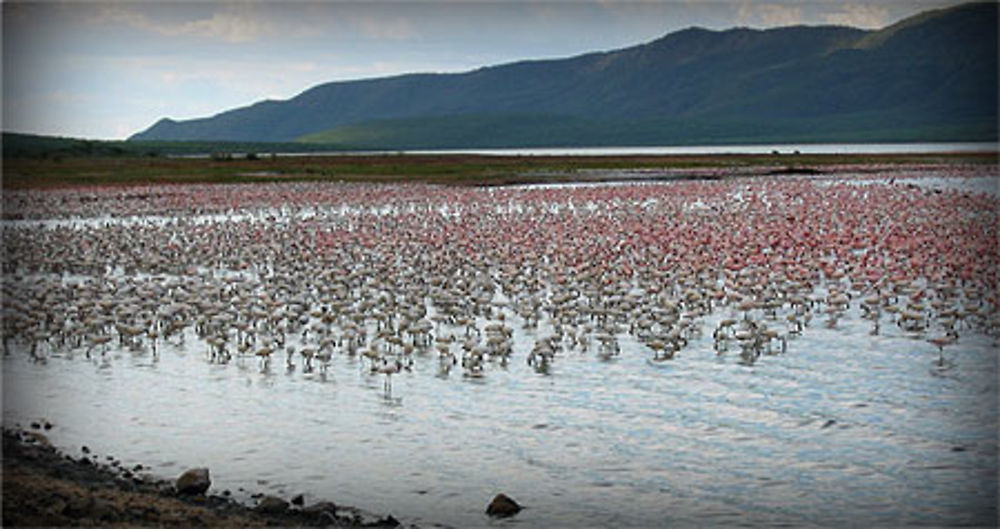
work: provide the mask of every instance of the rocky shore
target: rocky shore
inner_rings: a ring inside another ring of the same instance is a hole
[[[2,526],[102,526],[123,527],[146,526],[191,526],[232,527],[265,526],[300,527],[316,526],[339,527],[395,527],[401,524],[391,515],[379,518],[366,517],[357,509],[339,506],[327,501],[305,505],[300,495],[287,500],[270,496],[260,496],[255,507],[247,506],[222,495],[206,494],[207,485],[199,491],[200,486],[189,487],[177,480],[167,480],[144,474],[141,464],[127,469],[108,455],[102,460],[85,449],[81,458],[65,454],[52,447],[40,426],[31,430],[3,430],[2,477]],[[194,473],[207,479],[208,471]]]

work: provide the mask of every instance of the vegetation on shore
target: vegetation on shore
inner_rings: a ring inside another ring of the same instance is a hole
[[[70,158],[134,158],[138,157],[153,158],[169,156],[214,155],[219,159],[229,155],[265,157],[271,153],[311,153],[350,150],[350,146],[323,143],[285,142],[170,141],[146,141],[98,140],[2,132],[3,159],[23,159],[27,158],[59,160]]]
[[[491,185],[649,179],[703,178],[759,175],[775,171],[790,172],[822,171],[824,167],[847,165],[874,166],[910,164],[971,163],[998,164],[998,153],[916,154],[834,154],[808,155],[785,154],[574,156],[504,156],[461,154],[353,154],[318,156],[286,156],[247,158],[85,157],[3,158],[3,189],[45,188],[74,186],[188,183],[240,183],[289,181],[418,182],[451,185]]]

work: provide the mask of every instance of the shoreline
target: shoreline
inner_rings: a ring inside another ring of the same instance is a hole
[[[131,158],[3,159],[4,178],[1,187],[6,191],[67,189],[97,187],[125,187],[139,185],[310,182],[419,183],[461,187],[529,185],[603,181],[710,179],[842,171],[846,166],[855,171],[902,169],[932,165],[998,165],[998,154],[993,152],[970,153],[896,154],[748,154],[692,155],[560,156],[509,156],[445,154],[302,156],[269,159],[220,161],[208,159],[172,158]]]
[[[126,468],[111,456],[101,458],[85,449],[81,457],[76,458],[53,447],[37,423],[30,430],[3,427],[2,480],[2,525],[6,527],[49,526],[175,526],[248,527],[252,526],[384,528],[402,526],[391,514],[375,518],[361,510],[324,501],[305,505],[300,495],[288,500],[260,494],[257,507],[250,507],[231,498],[226,493],[180,494],[172,480],[143,473],[143,465]]]

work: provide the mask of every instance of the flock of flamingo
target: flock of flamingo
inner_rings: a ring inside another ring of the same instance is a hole
[[[3,345],[5,354],[22,349],[40,362],[57,353],[104,360],[115,350],[158,356],[165,346],[203,351],[208,362],[256,361],[263,370],[277,366],[322,371],[342,357],[350,357],[367,373],[383,375],[389,392],[392,374],[415,368],[415,357],[442,370],[480,378],[517,360],[545,373],[564,354],[588,354],[607,362],[622,354],[646,354],[650,362],[680,362],[692,337],[711,335],[716,353],[750,365],[769,355],[794,354],[796,338],[818,326],[836,327],[846,317],[869,319],[872,334],[889,328],[937,348],[941,355],[967,333],[983,333],[1000,340],[998,196],[951,189],[928,189],[898,175],[895,179],[860,183],[849,178],[770,177],[604,185],[485,188],[334,183],[145,186],[4,192]],[[962,168],[962,177],[991,177],[988,169]]]

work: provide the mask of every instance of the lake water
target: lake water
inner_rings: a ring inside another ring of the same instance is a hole
[[[80,455],[81,444],[170,478],[195,465],[211,468],[214,491],[228,490],[246,502],[255,491],[353,505],[424,526],[473,527],[847,526],[992,525],[997,518],[997,338],[978,326],[959,327],[961,337],[941,353],[926,339],[941,328],[908,331],[885,315],[877,335],[856,297],[832,326],[820,311],[799,337],[785,332],[783,321],[795,311],[787,304],[771,317],[756,310],[754,317],[786,335],[787,352],[779,353],[777,345],[749,364],[736,344],[720,352],[712,335],[723,319],[751,317],[733,303],[698,317],[686,346],[670,361],[658,361],[622,320],[617,336],[621,355],[603,355],[596,342],[588,349],[566,347],[543,369],[526,361],[534,343],[556,331],[550,318],[528,329],[499,292],[493,300],[513,329],[510,361],[488,359],[482,376],[469,376],[431,349],[412,352],[412,367],[392,377],[390,390],[362,355],[334,354],[327,369],[306,370],[300,357],[289,368],[281,351],[265,366],[252,353],[218,363],[193,326],[159,342],[155,356],[149,346],[112,346],[87,358],[87,346],[60,346],[13,337],[2,362],[4,426],[45,418],[56,425],[47,435],[67,452]],[[320,226],[393,232],[395,221],[417,230],[433,216],[444,225],[481,214],[480,199],[499,217],[548,214],[602,221],[626,213],[659,220],[657,211],[683,195],[684,210],[701,222],[721,196],[741,212],[771,211],[787,180],[732,183],[708,196],[701,184],[672,183],[638,186],[569,189],[440,191],[401,188],[401,198],[387,198],[377,186],[360,194],[369,209],[344,205],[251,209],[236,217],[201,210],[196,221],[169,221],[169,208],[130,219],[118,234],[125,247],[144,241],[184,241],[187,234],[245,224],[248,233],[273,225],[277,234],[313,234]],[[281,276],[298,261],[268,261],[261,268],[190,271],[191,277],[160,271],[147,274],[109,267],[105,279],[83,273],[4,275],[7,288],[38,288],[38,283],[103,285],[130,276],[116,291],[158,285],[166,290],[207,293],[233,275],[255,295],[274,295],[288,289],[267,278]],[[353,192],[354,187],[234,186],[227,194],[200,199],[206,204],[267,194],[306,202]],[[35,230],[42,245],[47,230],[93,244],[88,230],[113,230],[121,218],[99,224],[5,224],[5,244],[14,244],[14,229]],[[969,181],[997,183],[987,168],[958,173],[915,174],[913,181],[951,190]],[[490,498],[502,491],[527,507],[513,519],[492,521],[483,513]],[[845,196],[868,200],[826,178],[789,184]],[[190,254],[177,270],[211,263],[211,252]],[[934,193],[899,187],[906,199],[936,201]],[[812,295],[822,299],[833,294],[831,283],[819,282]],[[287,345],[303,348],[309,339],[289,331]],[[996,311],[990,303],[961,296],[961,302]],[[445,325],[437,334],[463,334],[462,326]],[[32,250],[18,247],[15,254],[32,263]],[[864,185],[886,187],[888,180],[874,176]],[[474,320],[480,330],[497,317]],[[218,238],[219,250],[236,243]],[[555,298],[556,281],[543,292]],[[108,207],[124,198],[108,195]],[[428,319],[438,313],[429,300]],[[314,313],[303,329],[320,321]],[[941,200],[965,200],[945,193]]]
[[[437,358],[419,358],[412,371],[393,378],[391,397],[384,394],[382,377],[368,374],[359,361],[336,359],[325,375],[288,372],[280,365],[262,374],[255,358],[228,365],[208,364],[200,347],[165,347],[158,359],[121,351],[100,362],[61,354],[42,365],[18,353],[4,360],[4,423],[46,418],[57,425],[51,437],[73,454],[84,444],[99,454],[113,454],[129,466],[141,462],[158,475],[173,476],[192,466],[210,466],[215,490],[229,489],[246,500],[238,487],[289,497],[303,491],[309,500],[330,499],[429,526],[477,527],[491,525],[482,513],[491,496],[502,490],[527,507],[510,525],[534,527],[773,526],[984,525],[996,517],[996,344],[987,338],[968,338],[950,352],[947,368],[936,367],[937,352],[931,344],[901,336],[872,337],[854,313],[840,330],[817,329],[790,343],[791,352],[748,366],[738,363],[736,351],[719,357],[705,336],[668,365],[654,365],[628,343],[619,360],[601,361],[592,354],[567,353],[547,374],[538,374],[520,358],[480,379],[464,379],[459,370],[442,376]]]
[[[403,151],[408,153],[424,154],[450,153],[519,156],[617,156],[640,155],[709,155],[732,154],[770,154],[776,151],[781,154],[792,154],[797,151],[802,154],[886,154],[966,152],[997,152],[1000,148],[997,143],[985,142],[926,143],[892,143],[808,144],[710,145],[684,146],[630,146],[608,147],[563,147],[541,148],[484,149],[431,150]]]
[[[513,148],[432,149],[428,150],[362,151],[330,151],[291,153],[276,153],[281,156],[324,156],[404,154],[464,154],[502,156],[623,156],[646,155],[712,155],[735,154],[771,154],[776,151],[781,154],[791,155],[797,151],[802,154],[903,154],[1000,152],[1000,144],[992,142],[912,142],[908,143],[814,143],[790,144],[722,145],[666,146],[559,147]],[[184,155],[180,157],[209,157],[204,155]]]

